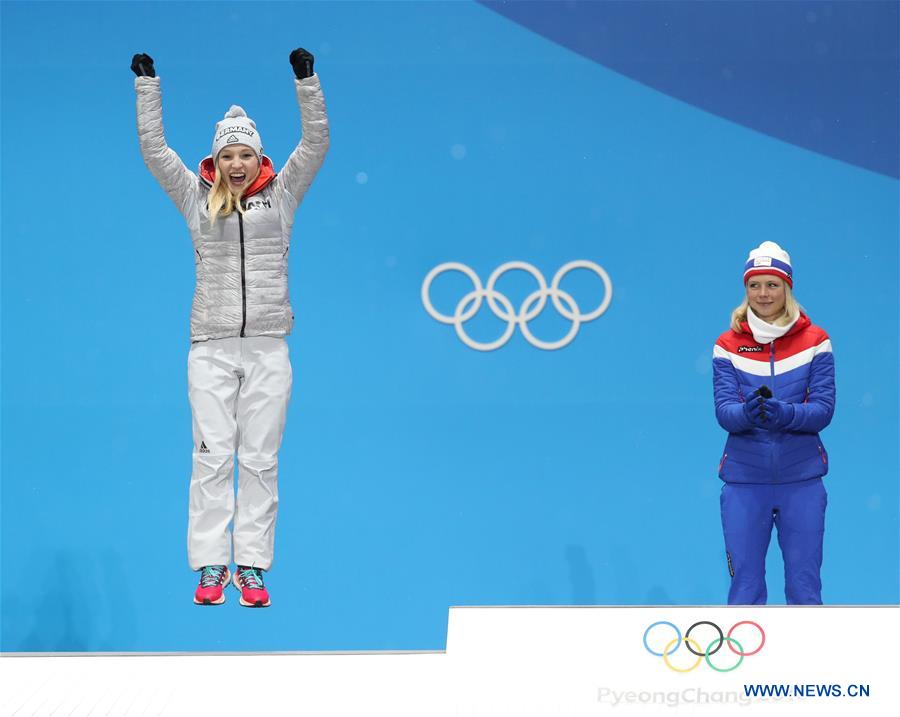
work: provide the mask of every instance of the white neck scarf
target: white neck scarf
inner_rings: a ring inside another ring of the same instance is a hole
[[[747,312],[747,321],[756,342],[762,344],[766,344],[770,343],[786,334],[794,325],[799,317],[797,317],[787,325],[779,326],[769,323],[758,317],[748,305]]]

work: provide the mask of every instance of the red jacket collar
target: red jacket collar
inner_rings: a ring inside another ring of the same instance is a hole
[[[804,312],[801,311],[798,319],[788,332],[786,332],[784,336],[789,336],[800,331],[801,331],[811,325],[811,321]],[[741,324],[742,332],[745,333],[752,334],[749,325],[747,321],[743,321]]]
[[[243,194],[241,199],[245,199],[261,191],[273,181],[277,175],[271,161],[267,156],[263,156],[262,162],[259,175]],[[211,187],[215,181],[216,170],[212,157],[210,156],[201,161],[199,172],[200,178]]]

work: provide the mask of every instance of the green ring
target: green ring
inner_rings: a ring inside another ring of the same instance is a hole
[[[709,667],[718,672],[729,672],[734,670],[742,664],[745,654],[740,654],[740,659],[739,659],[736,664],[729,668],[719,668],[713,665],[709,658],[710,650],[713,646],[715,644],[720,642],[720,638],[715,638],[706,649],[705,654],[705,659]],[[736,644],[740,652],[744,653],[743,647],[735,638],[729,637],[725,637],[721,640]]]

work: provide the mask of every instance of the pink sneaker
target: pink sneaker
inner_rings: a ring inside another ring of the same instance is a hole
[[[200,605],[218,605],[225,602],[224,589],[231,577],[229,570],[225,565],[204,566],[200,572],[200,581],[194,596],[194,603]]]
[[[267,607],[271,604],[268,593],[264,585],[261,570],[256,568],[245,566],[238,566],[233,576],[233,583],[241,592],[240,605],[250,607]]]

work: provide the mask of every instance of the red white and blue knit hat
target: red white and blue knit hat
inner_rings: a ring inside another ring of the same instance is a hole
[[[791,260],[789,254],[775,242],[765,241],[758,247],[750,251],[744,270],[743,281],[745,285],[749,278],[755,275],[774,275],[782,278],[793,288]]]

